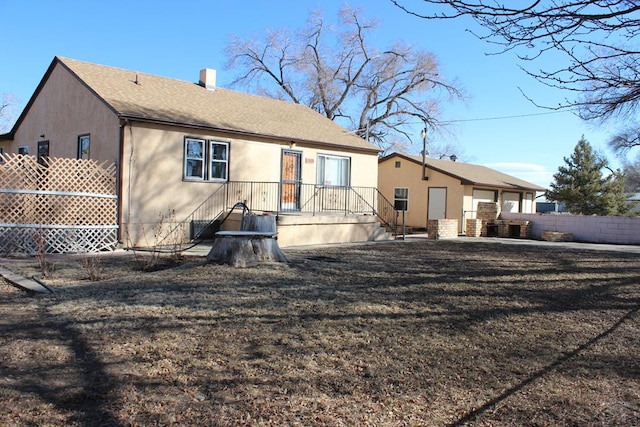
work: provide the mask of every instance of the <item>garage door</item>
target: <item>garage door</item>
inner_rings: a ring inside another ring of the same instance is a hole
[[[478,203],[483,202],[488,202],[492,203],[495,202],[495,191],[491,190],[479,190],[473,189],[473,206],[471,218],[476,218],[476,214],[478,206]]]
[[[520,212],[520,193],[504,192],[503,195],[502,208],[502,212],[510,212],[515,213]]]

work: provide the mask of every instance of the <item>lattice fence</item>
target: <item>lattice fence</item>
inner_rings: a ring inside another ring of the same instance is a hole
[[[33,254],[43,252],[50,253],[93,252],[116,249],[117,241],[117,228],[116,166],[100,164],[93,160],[81,160],[65,158],[46,158],[40,165],[33,156],[6,154],[0,156],[0,253],[22,253]]]

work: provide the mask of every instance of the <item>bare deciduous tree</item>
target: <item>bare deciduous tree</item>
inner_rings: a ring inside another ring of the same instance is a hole
[[[340,11],[337,26],[328,25],[319,12],[312,13],[304,29],[295,34],[283,29],[269,32],[263,40],[232,38],[227,47],[228,67],[242,70],[232,85],[250,87],[261,94],[307,105],[329,118],[341,122],[356,134],[377,144],[383,148],[391,143],[392,137],[400,134],[412,141],[413,125],[422,122],[432,127],[439,127],[438,107],[443,101],[462,97],[461,91],[441,77],[438,63],[433,54],[398,41],[387,50],[379,50],[370,44],[369,37],[377,27],[377,22],[363,17],[362,12],[345,6]]]
[[[15,117],[15,107],[17,103],[14,95],[8,94],[2,94],[0,97],[0,133],[7,131]]]
[[[624,188],[625,192],[630,193],[640,193],[640,155],[632,161],[627,160],[623,161],[622,166],[623,173],[624,177]]]
[[[530,67],[523,68],[528,74],[546,85],[567,91],[571,94],[561,105],[545,107],[556,109],[568,108],[577,110],[580,117],[586,120],[605,120],[615,117],[624,119],[635,116],[640,100],[640,52],[637,45],[637,37],[640,32],[640,5],[637,1],[600,0],[530,0],[526,2],[449,0],[423,0],[424,12],[407,6],[406,0],[390,0],[396,5],[412,15],[427,19],[451,19],[469,15],[488,32],[475,35],[501,47],[498,53],[515,50],[523,61],[532,61],[546,54],[560,55],[565,58],[564,62],[556,62],[557,68],[548,70],[534,70]],[[621,130],[611,145],[613,149],[623,150],[640,145],[638,129],[632,127]]]
[[[616,153],[624,155],[632,148],[640,146],[640,126],[636,123],[634,123],[621,130],[609,140],[609,146]]]

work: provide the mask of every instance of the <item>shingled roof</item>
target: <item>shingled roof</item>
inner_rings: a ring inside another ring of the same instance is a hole
[[[454,161],[436,159],[427,157],[425,161],[427,168],[444,174],[460,180],[462,185],[472,185],[508,189],[528,190],[537,191],[545,191],[545,188],[484,166]],[[409,155],[398,153],[393,153],[380,159],[379,162],[385,161],[392,157],[398,156],[415,163],[422,165],[422,156]]]
[[[118,115],[123,118],[259,136],[295,142],[305,142],[379,153],[379,148],[304,105],[218,88],[211,90],[195,83],[61,57],[55,57],[48,73],[58,64],[64,67],[100,98]]]

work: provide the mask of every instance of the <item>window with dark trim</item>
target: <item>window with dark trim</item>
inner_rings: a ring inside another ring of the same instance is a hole
[[[229,156],[229,143],[215,140],[209,140],[189,137],[184,139],[184,147],[183,176],[185,180],[196,181],[228,181]]]
[[[39,141],[37,144],[37,162],[42,165],[46,165],[44,159],[49,157],[49,141]]]
[[[399,211],[407,211],[408,209],[409,189],[405,187],[395,187],[394,190],[394,208]]]
[[[78,140],[77,157],[79,159],[85,159],[85,160],[89,159],[90,147],[90,135],[88,134],[78,136]]]

